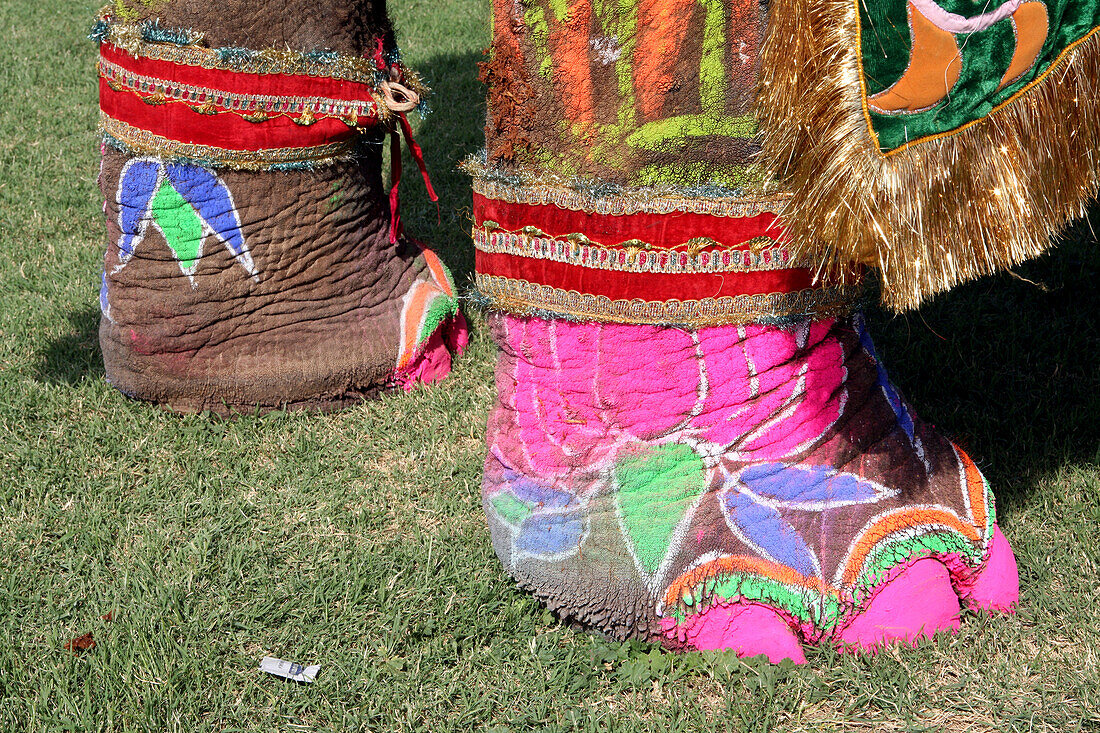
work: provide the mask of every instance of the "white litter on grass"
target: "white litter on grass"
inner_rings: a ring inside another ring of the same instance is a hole
[[[260,661],[259,669],[270,674],[299,682],[310,683],[314,681],[321,667],[320,665],[313,665],[305,667],[301,664],[271,657],[265,657]]]

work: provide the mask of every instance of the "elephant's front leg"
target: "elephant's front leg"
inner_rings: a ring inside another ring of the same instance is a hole
[[[917,639],[958,626],[961,606],[1008,611],[1018,596],[1015,560],[995,521],[992,496],[979,470],[964,452],[917,419],[886,376],[858,310],[858,271],[828,268],[788,250],[780,212],[787,197],[762,181],[754,166],[755,130],[749,111],[764,20],[759,3],[593,2],[587,55],[569,57],[595,82],[593,121],[582,136],[555,112],[572,91],[547,58],[545,20],[555,3],[511,3],[492,64],[486,166],[473,170],[477,286],[494,312],[491,321],[498,346],[497,401],[489,419],[483,500],[496,553],[516,580],[560,614],[621,637],[650,638],[675,648],[730,649],[802,661],[804,644],[833,644],[849,649]],[[499,115],[500,103],[521,86],[527,115]]]
[[[184,410],[246,410],[284,406],[334,407],[393,386],[442,378],[449,370],[451,352],[461,349],[466,335],[450,274],[433,252],[403,234],[381,176],[383,154],[404,123],[401,116],[415,106],[418,83],[399,61],[383,5],[336,1],[327,3],[248,6],[169,1],[154,12],[140,4],[112,9],[96,26],[104,146],[100,175],[108,232],[101,292],[101,341],[108,380],[126,394]]]
[[[995,522],[990,489],[968,455],[916,419],[885,376],[860,316],[796,319],[783,328],[758,323],[689,329],[623,324],[590,324],[499,315],[492,322],[501,353],[497,374],[499,399],[490,421],[483,497],[496,552],[518,581],[561,613],[620,636],[652,637],[676,648],[734,648],[742,653],[803,660],[802,643],[871,647],[893,640],[913,641],[959,625],[960,597],[972,608],[1008,610],[1016,599],[1015,562]]]

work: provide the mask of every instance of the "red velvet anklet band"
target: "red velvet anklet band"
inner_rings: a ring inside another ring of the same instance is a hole
[[[189,158],[224,167],[263,169],[273,165],[321,163],[349,155],[361,130],[412,106],[407,100],[393,105],[393,90],[417,96],[404,86],[405,70],[382,59],[381,44],[374,58],[308,54],[285,50],[210,49],[202,46],[144,40],[138,28],[112,25],[100,46],[99,77],[102,131],[136,154]]]
[[[810,262],[795,261],[784,245],[783,229],[775,214],[767,211],[748,216],[717,216],[690,210],[667,213],[638,212],[616,215],[595,213],[571,208],[496,199],[474,192],[476,286],[492,307],[524,316],[546,312],[580,320],[644,324],[673,324],[696,328],[723,324],[781,320],[810,315],[829,316],[850,310],[858,289],[825,286],[816,281]]]

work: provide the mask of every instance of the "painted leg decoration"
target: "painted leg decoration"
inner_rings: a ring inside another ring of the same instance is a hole
[[[100,337],[108,380],[126,394],[183,410],[247,411],[285,406],[338,407],[387,388],[437,380],[449,373],[451,354],[464,348],[466,334],[449,271],[432,251],[402,233],[395,191],[384,192],[381,176],[383,145],[388,133],[396,156],[405,113],[416,107],[418,81],[400,62],[383,3],[368,10],[340,2],[283,4],[264,10],[175,0],[153,6],[121,2],[97,23],[93,35],[100,43],[99,75],[104,143],[100,176],[108,233],[100,300],[102,313]]]
[[[561,613],[619,636],[661,637],[670,647],[721,648],[802,661],[801,643],[872,647],[888,641],[913,641],[958,626],[960,599],[974,609],[1009,610],[1018,597],[1013,553],[996,527],[988,485],[967,455],[914,418],[882,373],[859,315],[839,319],[803,320],[787,328],[751,324],[689,330],[617,324],[587,324],[496,316],[493,330],[502,350],[496,378],[500,397],[490,422],[483,498],[497,553],[519,582]]]
[[[969,456],[915,418],[885,375],[855,304],[858,292],[788,250],[779,213],[786,199],[753,177],[754,128],[749,113],[763,23],[758,2],[592,2],[583,23],[554,20],[555,3],[498,1],[492,58],[485,68],[490,93],[486,158],[473,162],[476,277],[499,349],[497,400],[489,418],[483,500],[496,553],[517,581],[561,615],[621,638],[651,638],[675,649],[734,649],[740,654],[804,661],[804,644],[831,644],[847,650],[914,641],[958,626],[961,607],[1008,611],[1018,597],[1015,561],[995,522],[990,490]],[[555,82],[554,70],[571,64],[598,101],[577,125],[578,90]],[[586,43],[544,42],[552,24],[556,33],[581,33]]]

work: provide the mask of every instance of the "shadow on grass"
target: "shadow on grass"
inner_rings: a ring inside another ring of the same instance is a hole
[[[74,385],[80,382],[86,377],[103,378],[104,370],[98,342],[98,333],[100,318],[98,303],[90,303],[85,307],[71,312],[66,319],[70,325],[65,334],[51,342],[39,352],[35,372],[36,378],[47,383]]]
[[[893,380],[906,394],[917,411],[972,454],[994,486],[1002,516],[1023,505],[1036,482],[1068,464],[1100,464],[1100,294],[1100,244],[1087,219],[1074,225],[1052,252],[1006,273],[970,283],[938,298],[916,312],[893,317],[878,311],[868,316]],[[1094,204],[1089,217],[1095,227],[1100,221],[1100,204]]]
[[[439,197],[439,210],[431,203],[411,161],[407,161],[401,186],[402,214],[407,230],[430,244],[452,271],[460,290],[465,291],[472,281],[474,259],[470,231],[472,224],[472,196],[469,176],[456,168],[462,160],[484,146],[485,88],[477,79],[477,63],[483,59],[480,53],[467,52],[459,54],[439,55],[417,65],[418,69],[433,91],[428,100],[431,112],[418,126],[416,138],[422,148],[433,185]]]

